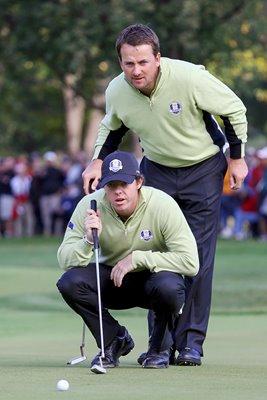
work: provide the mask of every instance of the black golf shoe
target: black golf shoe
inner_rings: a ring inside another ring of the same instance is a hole
[[[175,365],[176,361],[175,354],[176,350],[172,347],[170,348],[169,359],[169,365]],[[148,355],[149,351],[148,349],[148,351],[148,352],[141,353],[138,358],[137,361],[141,366]]]
[[[201,364],[201,357],[200,353],[196,350],[192,348],[186,347],[180,352],[176,360],[176,365],[181,366],[200,366]]]
[[[102,364],[104,368],[113,368],[119,366],[119,357],[127,355],[134,347],[134,342],[126,329],[125,328],[125,332],[123,336],[116,336],[110,345],[104,348],[105,357],[102,360]],[[100,365],[100,361],[101,351],[99,354],[95,356],[91,363],[91,367],[94,365]]]
[[[143,369],[144,368],[157,369],[168,368],[169,364],[169,350],[165,350],[160,352],[149,351],[146,356],[142,364]]]

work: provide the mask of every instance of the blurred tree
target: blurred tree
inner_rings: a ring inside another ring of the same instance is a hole
[[[13,124],[10,125],[8,116],[0,121],[0,127],[5,133],[6,142],[14,141],[16,137],[26,135],[30,140],[24,141],[25,149],[29,150],[29,144],[38,147],[43,144],[42,139],[46,138],[46,147],[63,147],[64,131],[66,132],[66,150],[71,154],[77,153],[81,147],[81,142],[85,116],[85,110],[100,106],[98,102],[94,103],[94,95],[96,91],[98,81],[105,77],[108,66],[107,61],[103,60],[104,43],[107,43],[108,27],[105,22],[109,13],[111,1],[102,1],[101,8],[96,1],[89,2],[82,0],[70,1],[66,0],[37,2],[33,0],[1,0],[2,20],[0,52],[1,52],[2,90],[9,93],[12,104],[13,118]],[[43,94],[46,105],[38,102],[36,98],[43,97],[40,93],[44,86],[49,89],[54,98],[51,104],[51,99]],[[25,92],[23,97],[17,96],[18,92]],[[35,138],[34,133],[38,127],[38,132]],[[49,120],[51,129],[46,125]],[[23,110],[20,114],[17,108]],[[109,44],[107,48],[112,49]],[[35,112],[37,107],[39,111]]]
[[[243,100],[248,110],[249,130],[250,139],[260,133],[265,135],[265,142],[267,135],[267,122],[266,118],[267,96],[267,60],[266,56],[267,44],[267,0],[226,0],[222,1],[206,0],[153,0],[139,3],[146,3],[143,7],[136,7],[136,1],[127,1],[127,9],[134,13],[139,13],[138,19],[142,22],[150,24],[156,31],[161,41],[161,53],[166,56],[183,59],[198,64],[203,64],[216,76],[232,88]]]
[[[267,135],[265,112],[267,99],[266,90],[266,0],[227,0],[223,2],[211,0],[101,0],[43,0],[39,3],[35,0],[0,0],[0,86],[1,94],[0,141],[1,151],[14,152],[54,149],[63,149],[73,155],[86,145],[88,153],[95,140],[96,126],[104,109],[103,93],[108,82],[119,70],[114,44],[119,31],[129,24],[139,22],[149,24],[157,33],[160,39],[162,55],[183,59],[197,63],[202,63],[237,92],[248,106],[248,117],[252,132],[261,131]],[[96,123],[92,122],[92,116],[96,117]]]

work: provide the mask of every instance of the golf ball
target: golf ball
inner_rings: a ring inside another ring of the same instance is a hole
[[[67,391],[69,388],[69,382],[66,380],[59,380],[57,383],[57,390],[62,391]]]

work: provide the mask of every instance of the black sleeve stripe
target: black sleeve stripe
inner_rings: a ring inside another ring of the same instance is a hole
[[[224,116],[220,116],[224,123],[225,129],[225,134],[230,147],[230,157],[234,159],[242,158],[241,157],[241,148],[242,140],[238,138],[234,129],[234,128],[229,120],[229,118]]]
[[[98,156],[98,160],[99,159],[103,160],[107,155],[117,150],[118,150],[119,144],[121,143],[122,139],[125,135],[129,129],[123,123],[120,128],[116,130],[110,131],[102,147]]]
[[[219,127],[217,123],[210,113],[206,111],[203,111],[203,118],[206,128],[207,132],[208,132],[212,139],[214,144],[218,146],[219,148],[223,148],[223,147],[225,143],[225,138],[223,133]]]

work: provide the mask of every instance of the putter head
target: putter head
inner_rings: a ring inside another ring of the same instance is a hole
[[[103,350],[102,353],[102,354],[99,358],[99,364],[95,364],[91,367],[91,371],[96,374],[105,374],[106,372],[106,370],[103,366],[102,359],[103,358],[105,357],[104,352]]]
[[[73,365],[77,364],[86,360],[87,358],[87,357],[83,355],[78,357],[77,357],[68,361],[67,364],[68,365]]]
[[[106,374],[107,371],[106,370],[104,367],[96,364],[95,364],[91,367],[91,371],[96,374]]]

